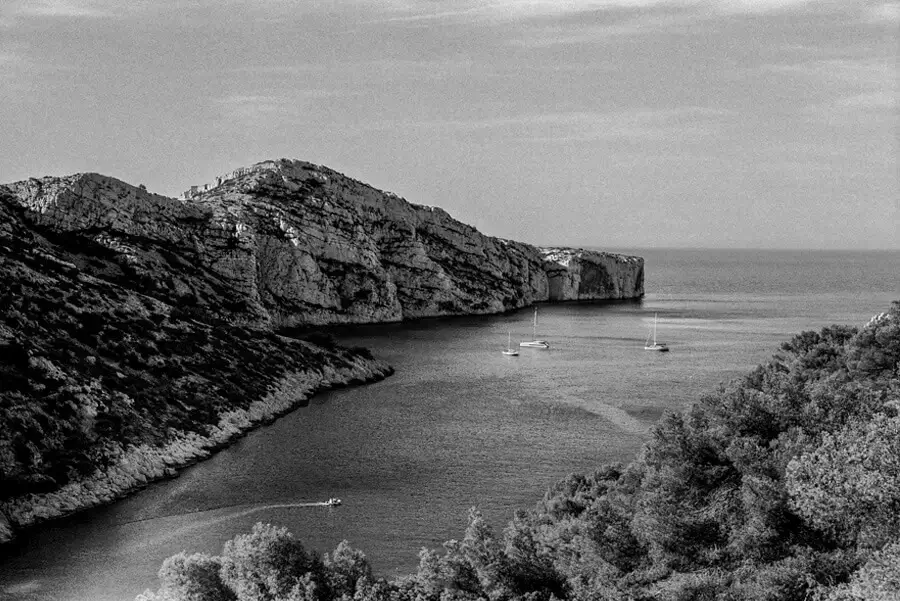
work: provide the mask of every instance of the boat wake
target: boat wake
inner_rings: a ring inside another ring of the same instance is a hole
[[[242,518],[253,514],[272,510],[298,508],[330,507],[336,504],[330,500],[321,502],[285,503],[250,506],[243,504],[217,507],[133,520],[119,523],[123,525],[134,524],[159,520],[183,518],[195,515],[202,518],[167,530],[139,545],[141,547],[159,544],[163,541],[194,530],[206,528],[222,522]],[[243,507],[244,509],[227,513],[223,515],[213,516],[203,519],[203,514],[232,509],[239,509]]]
[[[235,516],[273,509],[313,507],[331,506],[334,504],[327,501],[321,502],[312,502],[271,504],[259,506],[251,506],[248,504],[242,504],[226,505],[211,507],[189,511],[154,516],[118,522],[117,525],[126,525],[164,519],[189,516],[229,509],[235,509],[243,507],[249,508]]]

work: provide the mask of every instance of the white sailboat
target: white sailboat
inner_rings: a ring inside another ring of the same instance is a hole
[[[669,351],[667,344],[657,342],[657,322],[658,314],[654,314],[654,322],[652,332],[648,336],[644,349],[649,350],[663,352]],[[652,344],[651,341],[651,335],[652,337]]]
[[[503,355],[514,356],[518,356],[519,352],[511,347],[511,331],[508,335],[508,345],[507,349],[502,351]]]
[[[520,342],[519,347],[537,348],[547,349],[550,347],[549,343],[543,340],[539,340],[536,338],[537,316],[537,308],[535,305],[534,309],[533,328],[533,336],[531,341]]]

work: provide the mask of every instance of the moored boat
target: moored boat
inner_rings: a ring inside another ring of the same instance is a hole
[[[668,352],[669,349],[666,343],[661,343],[657,342],[657,320],[658,314],[654,314],[654,322],[652,332],[648,334],[648,338],[645,344],[644,350],[648,350],[662,352]],[[651,341],[651,335],[652,337],[652,344]]]
[[[551,347],[547,341],[537,339],[536,334],[537,321],[538,317],[537,312],[537,306],[534,307],[533,330],[533,336],[531,341],[524,341],[519,343],[519,347],[547,349]]]
[[[502,351],[502,354],[509,356],[518,356],[518,350],[513,349],[511,346],[511,331],[508,335],[508,345],[507,349]]]

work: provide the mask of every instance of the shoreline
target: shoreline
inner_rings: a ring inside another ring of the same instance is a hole
[[[502,311],[486,313],[479,312],[465,313],[450,313],[406,318],[395,321],[379,321],[344,323],[333,323],[320,325],[310,324],[278,327],[273,330],[276,334],[293,338],[301,338],[312,333],[320,333],[333,336],[338,345],[344,345],[340,338],[347,337],[349,332],[351,337],[356,328],[390,328],[400,326],[414,325],[420,323],[438,323],[467,318],[483,318],[488,319],[500,316],[505,316],[536,307],[563,305],[642,305],[645,300],[645,294],[639,296],[623,298],[593,299],[550,300],[534,301],[521,307],[513,308]]]
[[[218,423],[210,427],[208,434],[178,432],[172,440],[159,447],[147,445],[132,446],[123,450],[114,464],[85,478],[70,482],[59,489],[48,493],[30,494],[0,502],[0,546],[14,542],[18,534],[45,522],[66,517],[81,511],[112,503],[138,491],[155,481],[176,477],[179,470],[202,461],[258,427],[267,424],[297,408],[314,394],[336,388],[377,382],[393,374],[393,368],[380,360],[352,357],[351,366],[341,367],[325,364],[316,369],[285,373],[266,395],[246,408],[227,411],[220,415]]]

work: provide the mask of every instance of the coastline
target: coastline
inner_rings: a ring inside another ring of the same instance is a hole
[[[0,545],[14,541],[16,533],[44,522],[67,516],[80,511],[114,502],[143,488],[152,482],[177,476],[178,470],[203,460],[259,426],[268,423],[296,408],[314,394],[333,388],[380,381],[394,372],[385,362],[356,356],[350,359],[351,366],[341,368],[327,363],[316,369],[285,373],[266,395],[246,408],[227,411],[220,415],[218,423],[211,427],[207,435],[178,432],[174,438],[161,447],[146,445],[133,446],[124,450],[114,464],[85,478],[71,482],[52,492],[28,495],[0,502]]]

